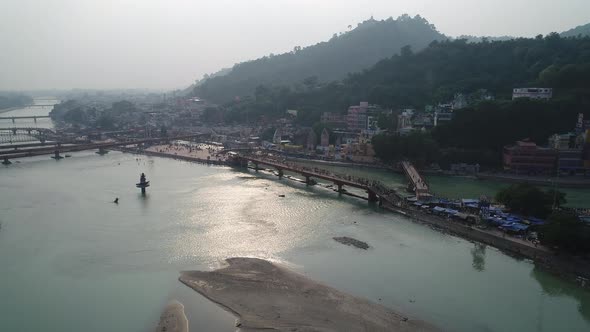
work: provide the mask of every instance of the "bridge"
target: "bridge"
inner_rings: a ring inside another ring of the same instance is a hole
[[[153,143],[163,141],[170,141],[175,140],[188,139],[201,136],[203,134],[193,134],[189,135],[171,137],[151,138],[147,139],[120,141],[114,142],[62,145],[58,143],[56,144],[57,145],[19,151],[6,151],[0,152],[0,156],[3,160],[2,164],[11,164],[10,159],[21,158],[44,155],[54,155],[51,157],[57,160],[63,158],[60,153],[73,152],[97,149],[99,154],[106,154],[106,149],[121,146],[135,145],[142,144]]]
[[[418,199],[427,198],[433,197],[430,191],[429,186],[425,180],[416,169],[413,164],[408,161],[401,161],[401,165],[407,178],[410,180],[410,184]]]
[[[254,164],[256,172],[259,170],[259,165],[265,165],[273,167],[277,170],[279,179],[283,177],[285,171],[299,174],[305,177],[305,182],[308,186],[314,184],[312,178],[322,179],[334,183],[337,187],[338,193],[343,193],[343,186],[347,186],[357,188],[367,192],[369,202],[379,202],[380,207],[384,204],[396,205],[401,199],[395,192],[395,190],[389,188],[378,181],[342,174],[338,174],[322,169],[316,167],[312,168],[278,159],[267,156],[249,155],[238,155],[233,159],[235,165],[246,166],[250,163]]]
[[[0,120],[12,120],[12,123],[16,123],[14,122],[18,119],[33,119],[35,123],[36,121],[37,123],[37,119],[44,118],[50,118],[50,116],[48,115],[33,115],[31,116],[0,116]]]
[[[27,105],[26,108],[37,107],[43,108],[48,107],[53,107],[56,105],[54,104],[29,104],[31,105]]]
[[[37,141],[44,142],[50,138],[57,135],[51,130],[46,128],[28,127],[4,127],[0,129],[0,144],[8,144],[30,142]]]

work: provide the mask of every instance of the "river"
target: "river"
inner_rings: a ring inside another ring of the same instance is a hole
[[[164,304],[176,298],[185,304],[192,331],[234,331],[234,317],[178,282],[178,271],[217,268],[228,257],[239,256],[260,257],[283,263],[316,280],[454,331],[588,331],[590,327],[590,294],[534,267],[531,262],[510,257],[496,250],[444,234],[368,205],[366,201],[336,194],[321,187],[310,187],[261,172],[240,171],[225,167],[214,167],[154,157],[145,157],[113,152],[102,157],[89,151],[72,154],[72,158],[55,161],[46,156],[23,159],[12,165],[0,167],[0,313],[1,331],[145,331],[154,329]],[[333,236],[350,236],[369,243],[371,247],[367,252],[332,241]],[[135,186],[141,172],[145,172],[152,185],[143,198]],[[117,196],[120,204],[111,203]]]
[[[27,127],[50,128],[48,129],[54,128],[52,120],[48,118],[41,118],[36,120],[32,119],[17,119],[13,124],[11,120],[0,120],[0,127]],[[33,106],[29,107],[21,108],[4,112],[0,112],[0,116],[4,117],[15,116],[47,116],[53,108],[52,106]],[[46,98],[42,99],[35,99],[33,105],[54,105],[60,102],[58,99],[52,98]]]

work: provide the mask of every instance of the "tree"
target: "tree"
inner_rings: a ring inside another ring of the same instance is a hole
[[[97,121],[97,126],[103,129],[113,129],[115,121],[114,122],[114,118],[109,115],[104,114],[100,116],[100,117]]]
[[[426,165],[434,161],[438,158],[438,147],[436,143],[428,133],[414,132],[404,136],[396,134],[383,134],[377,135],[371,140],[377,157],[386,162],[393,162],[408,158],[420,166]]]
[[[549,246],[555,246],[566,251],[574,253],[586,253],[590,252],[590,227],[583,224],[576,215],[568,212],[555,212],[549,216],[546,224],[541,226],[539,230],[539,238],[542,243]]]
[[[505,204],[511,211],[529,216],[544,218],[551,213],[554,197],[559,197],[560,204],[566,204],[565,194],[557,191],[544,191],[535,186],[525,182],[525,183],[514,184],[500,191],[496,195],[496,200],[501,203]]]

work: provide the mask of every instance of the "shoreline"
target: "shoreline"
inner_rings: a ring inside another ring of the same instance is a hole
[[[439,331],[436,327],[420,320],[411,319],[382,305],[343,292],[315,281],[278,264],[256,258],[228,258],[226,266],[213,271],[182,271],[179,281],[236,316],[238,330],[265,330],[269,329],[283,331],[299,330],[306,331]]]

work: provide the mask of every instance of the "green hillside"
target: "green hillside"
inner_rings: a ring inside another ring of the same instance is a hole
[[[235,65],[230,72],[224,75],[210,78],[194,88],[194,95],[216,102],[225,102],[233,99],[237,96],[244,96],[253,95],[258,85],[282,85],[294,87],[306,78],[308,83],[318,83],[327,82],[344,78],[348,73],[360,71],[370,67],[380,60],[395,55],[404,45],[409,45],[416,50],[422,49],[434,40],[441,40],[446,38],[421,16],[411,17],[405,15],[396,19],[390,18],[386,20],[378,21],[371,19],[361,23],[355,28],[341,35],[335,34],[329,41],[302,48],[296,46],[292,52],[276,55],[272,55]]]

